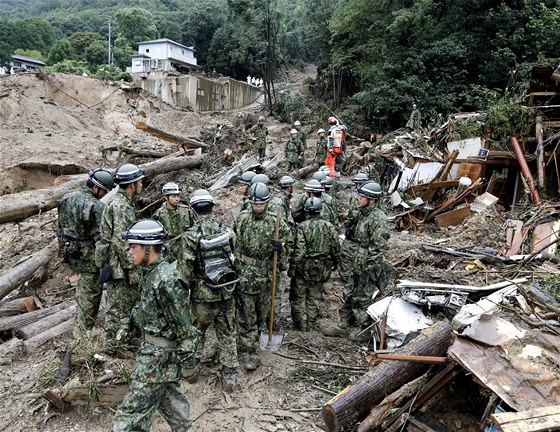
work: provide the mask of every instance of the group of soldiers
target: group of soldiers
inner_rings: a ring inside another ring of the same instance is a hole
[[[131,378],[130,388],[114,419],[113,431],[149,430],[155,410],[159,410],[174,431],[188,430],[191,423],[188,402],[178,383],[182,377],[194,383],[199,372],[206,330],[213,325],[217,336],[223,386],[226,391],[234,390],[239,363],[248,371],[258,368],[259,331],[265,330],[270,312],[273,268],[277,268],[277,281],[287,270],[292,323],[297,331],[321,330],[317,321],[322,315],[323,287],[337,268],[345,285],[339,325],[324,330],[327,335],[360,338],[360,332],[371,323],[366,311],[375,292],[386,284],[389,270],[382,260],[389,239],[387,220],[377,203],[382,194],[380,186],[361,173],[353,177],[350,185],[333,181],[331,167],[323,166],[304,184],[302,197],[292,197],[296,181],[287,174],[281,178],[276,193],[268,176],[248,171],[237,177],[244,198],[243,207],[230,228],[215,217],[216,203],[214,197],[205,189],[193,191],[187,205],[181,202],[182,187],[175,183],[166,183],[162,189],[163,204],[150,219],[136,220],[134,202],[142,190],[144,172],[136,165],[128,163],[117,168],[114,177],[104,169],[90,171],[86,189],[65,195],[59,206],[58,234],[61,256],[80,277],[77,288],[78,317],[75,334],[77,338],[92,329],[96,321],[103,287],[107,289],[107,310],[105,322],[105,352],[118,356],[135,341],[135,336],[142,336]],[[332,191],[355,185],[356,193],[349,201],[338,203]],[[119,190],[105,207],[100,200],[117,184]],[[354,323],[360,329],[350,336],[349,329]],[[339,238],[339,228],[344,228],[343,243]],[[279,309],[274,309],[274,319],[278,323]]]

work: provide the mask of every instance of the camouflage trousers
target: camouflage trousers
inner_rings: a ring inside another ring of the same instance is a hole
[[[76,297],[78,309],[76,325],[79,333],[82,333],[83,331],[92,329],[95,323],[99,309],[102,296],[103,287],[98,282],[99,272],[81,272],[76,289]]]
[[[265,157],[266,143],[261,143],[263,144],[256,144],[255,148],[255,152],[256,156],[262,159]]]
[[[347,284],[351,281],[356,254],[358,249],[358,245],[352,241],[345,240],[342,244],[339,258],[338,263],[338,269],[339,275],[343,283]]]
[[[291,314],[294,326],[298,330],[307,331],[317,326],[317,320],[321,315],[321,308],[323,300],[323,282],[311,281],[293,277],[291,280],[289,297],[291,305]]]
[[[293,171],[297,169],[299,169],[299,162],[297,161],[295,162],[287,162],[287,164],[286,171],[289,172]]]
[[[339,314],[342,326],[347,326],[355,320],[363,329],[371,323],[371,318],[367,313],[367,308],[373,303],[372,299],[373,293],[378,290],[377,283],[377,277],[370,278],[366,281],[362,280],[360,273],[353,273],[351,281],[346,285],[343,295],[343,305],[339,310]]]
[[[189,414],[190,409],[188,401],[181,387],[179,378],[182,369],[178,364],[173,350],[145,343],[140,348],[132,372],[129,388],[113,420],[113,432],[135,431],[150,431],[154,416],[157,409],[170,426],[173,432],[182,432],[190,430],[192,420]]]
[[[271,296],[269,291],[265,291],[257,294],[252,294],[238,293],[236,298],[237,310],[238,336],[238,349],[239,353],[255,354],[257,352],[259,339],[259,330],[265,330],[270,309]]]
[[[218,343],[219,358],[221,363],[224,367],[235,368],[238,366],[237,352],[237,329],[235,319],[235,302],[233,297],[222,302],[192,302],[192,306],[193,325],[199,330],[201,335],[197,351],[195,355],[198,360],[201,359],[204,347],[205,337],[206,331],[210,325],[214,325]]]
[[[105,330],[106,330],[105,343],[105,347],[115,346],[119,345],[115,339],[116,334],[120,327],[120,321],[124,318],[130,318],[131,312],[139,297],[138,286],[129,284],[126,279],[114,279],[106,283],[108,306],[106,315]]]

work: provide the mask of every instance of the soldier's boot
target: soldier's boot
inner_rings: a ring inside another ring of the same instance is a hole
[[[324,333],[328,336],[339,337],[348,337],[349,335],[348,325],[346,323],[342,322],[339,325],[326,329]]]
[[[243,361],[244,367],[246,371],[253,371],[257,369],[260,363],[259,357],[255,354],[246,354]]]
[[[307,326],[305,321],[301,320],[294,320],[293,322],[295,330],[304,332],[307,331]]]
[[[192,367],[190,368],[189,369],[189,373],[187,377],[186,375],[187,382],[190,384],[195,384],[197,381],[200,375],[201,366],[200,365],[200,361],[199,359],[195,359]]]
[[[236,368],[224,367],[222,373],[222,382],[223,390],[229,393],[233,392],[235,384],[236,384]]]

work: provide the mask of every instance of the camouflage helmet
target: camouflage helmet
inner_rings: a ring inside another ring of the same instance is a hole
[[[383,192],[380,185],[376,182],[372,181],[368,181],[359,187],[357,191],[359,195],[363,196],[369,199],[373,199],[378,198],[382,196]]]
[[[330,167],[324,165],[319,168],[319,171],[323,172],[326,176],[329,176],[330,174]]]
[[[121,238],[131,244],[155,245],[164,244],[167,237],[167,233],[161,224],[155,220],[151,219],[145,219],[134,222],[129,229],[121,234]]]
[[[318,180],[319,182],[324,183],[325,180],[327,176],[323,171],[318,171],[313,174],[312,179]]]
[[[145,178],[144,171],[136,165],[130,163],[126,163],[117,168],[115,176],[115,182],[120,185],[133,183],[141,179]]]
[[[194,206],[198,204],[213,204],[215,203],[214,199],[209,192],[205,189],[198,189],[193,192],[190,197],[189,203],[193,206]]]
[[[114,182],[113,177],[110,172],[104,169],[97,169],[88,171],[89,180],[96,186],[106,191],[112,190],[114,186]]]
[[[248,186],[252,184],[251,183],[252,178],[257,174],[253,171],[246,171],[237,177],[237,179],[238,183],[243,184]]]
[[[359,184],[367,182],[369,179],[367,175],[365,173],[359,172],[351,178],[351,181],[355,183],[355,184]]]
[[[329,176],[326,176],[324,181],[323,184],[326,189],[329,189],[334,185],[335,181],[334,179]]]
[[[279,183],[281,188],[286,188],[294,185],[295,183],[295,179],[292,177],[288,175],[286,175],[281,177]]]
[[[319,181],[315,179],[312,179],[305,183],[304,187],[304,191],[309,192],[321,192],[325,191],[323,186]]]
[[[252,184],[250,188],[249,195],[249,202],[255,204],[262,204],[267,203],[270,199],[270,192],[268,186],[262,183],[258,182],[259,183]]]
[[[169,183],[164,184],[162,188],[162,194],[163,196],[174,195],[180,195],[182,191],[182,186],[181,186],[176,183],[172,182],[167,182]]]
[[[304,205],[304,211],[312,213],[320,213],[322,209],[322,206],[321,199],[317,197],[311,197],[306,200],[306,201]]]
[[[272,183],[267,175],[263,174],[256,174],[256,175],[252,177],[251,184],[262,183],[268,186],[272,184]]]

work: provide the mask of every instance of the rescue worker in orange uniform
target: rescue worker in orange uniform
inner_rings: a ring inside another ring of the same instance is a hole
[[[336,174],[335,165],[337,157],[341,156],[343,151],[344,139],[344,130],[339,126],[338,121],[335,117],[329,117],[328,120],[330,127],[327,134],[328,138],[327,149],[327,153],[325,161],[325,165],[329,167],[330,171],[330,177],[335,178]]]

